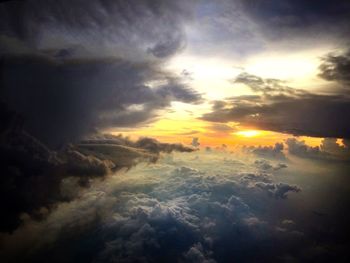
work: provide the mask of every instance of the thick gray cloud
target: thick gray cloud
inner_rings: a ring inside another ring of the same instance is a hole
[[[349,122],[347,120],[350,115],[350,100],[347,94],[329,95],[322,95],[291,88],[285,85],[282,81],[273,79],[265,79],[245,73],[241,73],[234,81],[234,83],[243,83],[253,90],[258,95],[241,96],[229,98],[221,103],[220,106],[214,105],[212,112],[203,115],[202,119],[214,122],[238,122],[245,126],[297,135],[301,135],[321,137],[349,138],[350,130]]]
[[[2,85],[1,94],[2,98],[12,110],[17,111],[23,118],[25,128],[45,142],[54,145],[76,139],[87,133],[91,133],[95,129],[116,126],[136,126],[151,120],[157,116],[157,110],[170,106],[170,101],[181,101],[187,103],[199,103],[201,96],[187,86],[179,78],[161,72],[158,66],[146,63],[137,64],[123,60],[107,59],[90,60],[80,59],[69,59],[62,61],[40,56],[25,57],[3,58],[2,63]],[[147,85],[151,81],[163,82],[155,87]]]
[[[162,70],[164,60],[183,48],[185,43],[183,24],[191,18],[193,2],[153,1],[90,1],[86,3],[79,0],[69,1],[29,1],[4,3],[0,5],[0,16],[3,22],[0,27],[0,48],[1,93],[2,101],[11,109],[22,115],[26,129],[45,142],[56,146],[67,141],[74,140],[96,129],[114,126],[134,126],[146,123],[157,117],[157,111],[170,106],[171,101],[180,101],[186,103],[198,103],[201,96],[188,87],[181,79]]]

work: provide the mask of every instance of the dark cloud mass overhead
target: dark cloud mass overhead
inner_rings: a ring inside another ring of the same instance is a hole
[[[90,1],[84,4],[80,1],[15,1],[0,6],[0,13],[4,21],[0,28],[2,50],[0,51],[1,89],[1,96],[11,109],[16,111],[23,116],[26,128],[33,134],[48,143],[54,145],[76,139],[85,134],[100,128],[127,126],[136,126],[155,118],[158,110],[168,107],[173,100],[188,103],[196,103],[200,101],[200,95],[185,85],[180,78],[162,70],[160,58],[165,59],[181,49],[185,40],[182,31],[182,23],[191,16],[186,7],[191,3],[181,3],[146,1]],[[162,83],[154,87],[149,86],[151,82]],[[18,11],[22,16],[18,20]]]
[[[68,59],[61,61],[52,58],[36,56],[4,57],[2,61],[2,97],[7,103],[8,107],[22,115],[25,127],[32,133],[48,143],[54,145],[78,138],[99,128],[127,126],[136,126],[156,117],[157,111],[170,105],[170,101],[181,101],[187,103],[196,103],[200,101],[200,95],[185,85],[179,78],[160,72],[156,65],[148,63],[133,63],[129,61],[114,59],[97,59],[93,60],[85,59]],[[165,83],[153,88],[146,83],[152,81],[161,81]]]

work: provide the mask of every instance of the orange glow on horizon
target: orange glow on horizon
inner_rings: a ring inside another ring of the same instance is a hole
[[[221,147],[224,143],[227,147],[232,148],[242,146],[272,146],[278,142],[283,142],[287,139],[293,137],[293,135],[269,131],[252,129],[247,129],[243,127],[237,127],[238,130],[226,131],[218,131],[211,129],[210,123],[197,119],[186,119],[165,119],[159,120],[152,124],[143,128],[124,130],[108,130],[107,132],[116,135],[121,133],[125,136],[129,136],[131,139],[135,140],[141,137],[152,137],[162,142],[171,143],[180,143],[190,146],[193,138],[198,138],[200,143],[200,147]],[[308,146],[319,146],[323,138],[299,136],[297,140],[303,140]]]

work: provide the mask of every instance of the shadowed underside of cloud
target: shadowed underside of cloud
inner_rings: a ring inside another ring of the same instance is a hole
[[[318,137],[349,138],[350,134],[350,126],[347,120],[350,115],[350,100],[347,94],[329,95],[320,95],[288,87],[282,81],[274,79],[265,79],[245,73],[241,73],[233,82],[247,85],[256,95],[232,97],[222,101],[219,107],[214,105],[212,112],[203,115],[202,119],[214,122],[238,122],[242,125],[258,129],[274,131],[291,134],[299,136],[302,135]]]
[[[190,152],[194,149],[178,144],[161,143],[154,139],[148,138],[142,138],[135,142],[119,136],[97,136],[93,139],[83,141],[78,144],[69,144],[56,151],[51,150],[44,144],[23,130],[15,125],[17,113],[8,119],[8,126],[3,122],[0,132],[0,166],[2,170],[0,193],[1,204],[7,212],[0,219],[0,231],[13,231],[20,222],[20,214],[27,213],[39,219],[44,216],[41,212],[42,208],[49,209],[54,208],[58,203],[68,201],[78,197],[81,189],[89,187],[93,179],[103,179],[110,173],[123,168],[128,169],[140,162],[153,162],[157,161],[161,152],[169,153],[173,151]],[[70,188],[68,195],[65,188]]]
[[[180,101],[186,103],[199,103],[201,96],[188,87],[176,77],[160,71],[158,66],[146,63],[136,64],[123,60],[107,59],[91,60],[87,59],[58,61],[47,57],[33,56],[3,58],[1,66],[2,77],[1,96],[9,108],[19,113],[23,118],[24,127],[34,135],[45,142],[55,146],[68,141],[73,141],[95,129],[115,126],[119,127],[126,126],[130,127],[140,125],[157,117],[157,111],[170,106],[171,101]],[[150,87],[146,82],[157,81],[161,83],[155,87]]]

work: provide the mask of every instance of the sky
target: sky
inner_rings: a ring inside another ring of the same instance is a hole
[[[0,262],[47,262],[48,256],[52,262],[264,262],[348,262],[348,231],[349,180],[347,174],[350,163],[350,2],[346,0],[216,0],[88,0],[0,0],[0,165],[1,173],[0,202],[4,210],[0,223]]]

